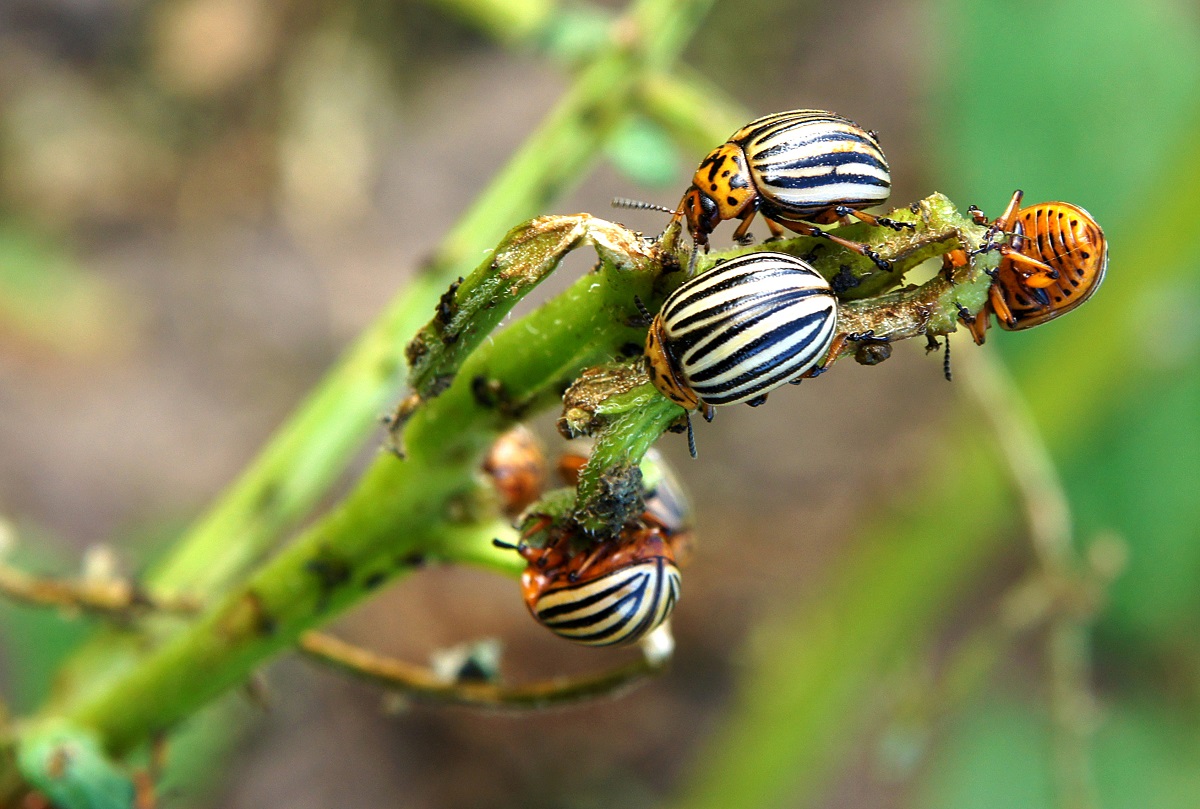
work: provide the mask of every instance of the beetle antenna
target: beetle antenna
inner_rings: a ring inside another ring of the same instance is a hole
[[[494,538],[492,541],[493,545],[498,548],[508,550],[515,550],[519,552],[521,549],[520,545],[504,541],[498,538]]]
[[[677,215],[683,213],[679,210],[670,208],[656,204],[622,197],[616,197],[611,202],[611,206],[615,208],[620,208],[640,210],[653,210],[670,214]]]
[[[694,459],[698,457],[694,433],[690,415],[690,413],[686,413],[685,418],[687,429],[687,437],[690,456]]]
[[[647,325],[653,322],[654,316],[648,309],[638,295],[635,295],[633,299],[636,307]]]
[[[950,353],[950,343],[949,336],[948,334],[944,336],[944,353],[943,368],[944,376],[947,381],[952,381],[952,375]]]

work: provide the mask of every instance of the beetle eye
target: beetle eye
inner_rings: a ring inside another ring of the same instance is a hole
[[[706,194],[701,193],[699,195],[703,221],[710,224],[710,230],[715,228],[720,221],[720,216],[719,209],[716,202],[713,198]]]

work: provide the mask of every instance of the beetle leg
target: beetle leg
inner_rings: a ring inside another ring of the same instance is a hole
[[[984,225],[988,223],[988,219],[981,209],[974,205],[969,205],[967,211],[976,225]]]
[[[1016,319],[998,287],[994,285],[989,289],[989,303],[992,310],[1000,321],[1010,328],[1016,325]]]
[[[1033,269],[1025,270],[1014,267],[1015,271],[1021,275],[1022,281],[1026,286],[1034,288],[1044,288],[1052,285],[1059,277],[1058,271],[1041,260],[1029,256],[1009,246],[1002,246],[1000,250],[1003,257],[1014,264],[1020,264]]]
[[[943,276],[951,285],[955,285],[954,274],[955,270],[967,265],[969,260],[967,253],[959,248],[951,251],[943,256],[943,266],[942,268]]]
[[[889,228],[895,231],[899,231],[905,228],[915,230],[915,223],[903,222],[884,217],[877,217],[871,214],[844,206],[836,206],[835,211],[839,217],[850,216],[872,226]]]
[[[749,235],[748,230],[757,212],[755,208],[750,206],[748,211],[741,219],[740,223],[732,235],[733,240],[741,245],[750,245],[753,241],[753,237]]]
[[[766,222],[771,234],[769,241],[782,239],[785,235],[785,229],[778,223],[764,216],[764,221]]]
[[[828,240],[862,256],[869,258],[882,272],[892,272],[892,264],[884,258],[865,244],[851,241],[829,233],[814,225],[808,223],[788,221],[786,226],[800,234]]]
[[[861,339],[862,335],[846,333],[840,333],[835,336],[823,361],[798,377],[798,379],[809,378],[814,378],[825,372],[828,368],[837,358],[847,341],[853,339]]]
[[[993,224],[993,228],[998,231],[1011,231],[1016,218],[1016,214],[1020,205],[1023,195],[1023,191],[1019,189],[1013,192],[1013,195],[1008,205],[1003,213]]]
[[[768,397],[766,393],[750,399],[745,402],[749,407],[758,407],[766,403]]]

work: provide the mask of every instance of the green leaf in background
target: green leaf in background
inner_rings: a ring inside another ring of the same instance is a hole
[[[1042,706],[1003,695],[979,702],[961,718],[912,804],[927,809],[992,809],[996,807],[1019,807],[1023,809],[1052,809],[1058,805],[1053,798],[1051,737]],[[1094,746],[1094,768],[1105,809],[1184,809],[1195,806],[1200,790],[1200,772],[1194,763],[1200,758],[1200,732],[1194,725],[1158,705],[1131,701],[1111,709],[1097,735]]]
[[[18,765],[23,776],[49,799],[53,805],[62,809],[128,809],[133,805],[134,789],[131,779],[105,757],[96,738],[84,730],[60,722],[25,734],[18,750]]]
[[[1015,188],[1025,189],[1028,201],[1063,199],[1083,204],[1104,226],[1133,214],[1132,206],[1155,197],[1154,184],[1162,181],[1161,169],[1190,119],[1200,85],[1200,23],[1194,4],[1172,0],[1100,4],[1086,0],[1013,0],[995,3],[936,0],[931,6],[935,28],[948,34],[939,40],[940,59],[932,88],[935,108],[929,124],[936,155],[937,187],[955,199],[974,200],[996,214]]]
[[[1119,641],[1137,641],[1139,634],[1159,648],[1172,645],[1175,638],[1191,638],[1200,628],[1200,450],[1200,377],[1194,361],[1183,373],[1159,373],[1149,378],[1146,385],[1136,389],[1069,467],[1068,491],[1077,513],[1081,537],[1087,537],[1101,531],[1117,531],[1133,549],[1124,575],[1113,585],[1103,628]]]
[[[20,715],[32,710],[47,696],[56,669],[67,656],[92,630],[86,622],[67,619],[53,611],[40,607],[22,606],[7,600],[0,600],[0,645],[5,651],[3,662],[4,694],[10,708]],[[35,528],[21,526],[22,543],[6,555],[5,561],[23,570],[34,571],[61,570],[70,566],[61,559],[54,558],[50,549],[62,547],[63,543],[54,540]],[[0,519],[0,535],[11,530],[6,522]]]
[[[642,116],[630,115],[618,129],[608,143],[606,153],[616,167],[635,183],[655,188],[664,188],[677,184],[682,173],[681,160],[678,150],[669,136],[659,125]]]
[[[1111,604],[1096,632],[1099,680],[1116,684],[1094,746],[1099,801],[1104,808],[1194,806],[1200,780],[1197,733],[1174,719],[1184,707],[1162,690],[1149,700],[1103,666],[1143,679],[1150,672],[1199,668],[1193,639],[1200,624],[1200,370],[1198,292],[1193,247],[1200,238],[1200,207],[1190,170],[1200,162],[1196,128],[1200,113],[1200,22],[1193,5],[1164,0],[1133,4],[1098,4],[1076,0],[975,4],[935,2],[937,19],[954,30],[934,89],[940,184],[997,211],[1013,188],[1024,188],[1027,202],[1065,198],[1094,213],[1110,239],[1109,278],[1089,307],[1030,333],[989,335],[1014,362],[1039,410],[1044,430],[1074,432],[1078,414],[1057,406],[1059,369],[1072,366],[1076,377],[1113,380],[1093,400],[1100,420],[1058,457],[1082,542],[1103,531],[1116,531],[1129,545],[1129,567],[1111,589]],[[973,712],[947,740],[933,766],[929,794],[918,806],[1050,806],[1051,761],[1046,704],[1008,703]],[[1125,334],[1133,360],[1119,362],[1089,349],[1105,334]]]
[[[0,338],[7,332],[66,353],[94,354],[114,343],[128,340],[131,308],[113,289],[96,277],[84,273],[61,246],[32,234],[15,224],[0,222]]]
[[[613,15],[605,10],[587,6],[568,6],[557,9],[544,25],[537,37],[537,46],[552,56],[569,64],[581,62],[602,49],[609,40]]]

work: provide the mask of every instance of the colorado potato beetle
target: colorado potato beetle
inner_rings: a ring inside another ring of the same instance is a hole
[[[508,517],[515,518],[538,498],[545,487],[547,477],[545,456],[539,442],[527,428],[518,426],[500,435],[489,450],[482,467],[491,480],[499,498],[501,509]]]
[[[515,548],[528,563],[521,579],[522,595],[533,618],[559,636],[591,647],[633,643],[647,635],[670,616],[680,596],[681,578],[671,546],[659,528],[640,523],[627,526],[617,538],[600,542],[590,549],[580,551],[573,547],[577,536],[569,530],[561,531],[541,548],[532,547],[523,540]],[[524,534],[529,537],[546,527],[546,520],[537,520]]]
[[[713,406],[738,403],[760,404],[771,390],[806,373],[813,374],[821,357],[829,353],[837,325],[838,304],[827,280],[802,259],[781,253],[757,252],[734,258],[684,282],[670,295],[650,325],[645,350],[649,378],[662,394],[688,410],[701,409],[708,420],[713,416]]]
[[[1105,278],[1108,259],[1107,243],[1103,232],[1092,216],[1081,207],[1065,202],[1041,203],[1018,210],[1023,193],[1017,190],[1005,211],[992,225],[994,232],[1010,234],[1011,243],[999,246],[1002,256],[989,291],[988,304],[969,326],[977,344],[984,343],[989,313],[994,313],[1000,326],[1007,330],[1022,330],[1042,324],[1076,308],[1092,296]]]
[[[886,270],[890,265],[865,245],[828,234],[814,224],[831,224],[847,214],[874,225],[899,228],[911,225],[865,214],[860,210],[887,202],[890,191],[890,170],[876,135],[838,114],[819,110],[794,110],[761,117],[734,133],[726,143],[716,148],[701,162],[675,216],[683,216],[695,243],[707,249],[709,235],[722,220],[741,219],[732,237],[743,242],[755,215],[761,213],[774,237],[782,236],[785,227],[800,234],[821,236],[869,258]]]

